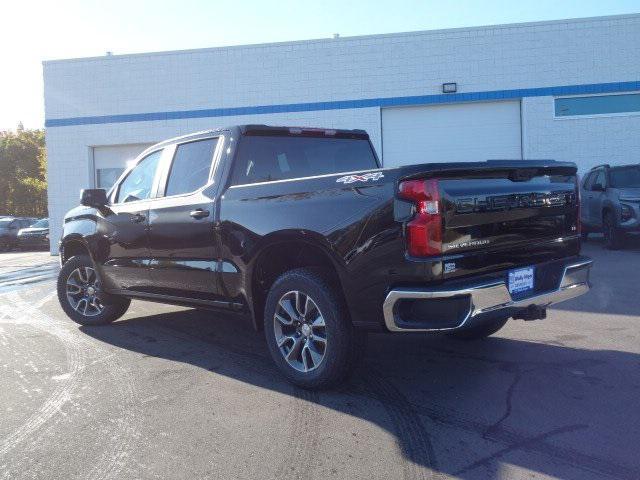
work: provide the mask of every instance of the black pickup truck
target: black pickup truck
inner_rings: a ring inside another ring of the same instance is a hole
[[[366,331],[444,333],[466,339],[483,338],[499,330],[509,318],[529,320],[544,318],[549,305],[588,292],[590,260],[580,254],[579,204],[575,164],[550,161],[493,161],[470,163],[434,163],[382,169],[365,131],[247,125],[208,131],[169,140],[147,149],[109,192],[99,189],[82,190],[81,205],[66,214],[60,248],[61,270],[57,288],[62,309],[76,322],[92,325],[110,323],[125,313],[132,297],[250,316],[255,327],[264,330],[269,350],[277,366],[290,381],[307,388],[325,388],[343,379],[358,356]]]

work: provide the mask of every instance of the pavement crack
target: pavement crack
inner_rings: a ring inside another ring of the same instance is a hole
[[[506,393],[505,406],[505,410],[501,417],[497,421],[490,425],[488,427],[483,433],[482,437],[486,439],[490,436],[491,432],[500,427],[505,420],[510,417],[513,407],[513,397],[515,390],[517,386],[520,382],[522,378],[522,372],[517,367],[514,372],[514,376],[513,380],[509,386]],[[511,367],[509,370],[513,370]]]
[[[576,424],[557,428],[549,431],[523,440],[509,445],[488,456],[482,458],[464,467],[452,474],[458,476],[467,473],[480,467],[489,465],[494,461],[514,451],[528,447],[544,441],[553,436],[580,430],[587,429],[589,426],[582,424]]]

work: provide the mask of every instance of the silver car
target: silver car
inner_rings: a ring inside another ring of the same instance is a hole
[[[631,165],[617,166],[601,165],[593,168],[584,178],[581,185],[581,216],[583,236],[585,240],[590,232],[603,232],[607,248],[614,249],[620,248],[626,235],[632,233],[640,233],[640,163]]]

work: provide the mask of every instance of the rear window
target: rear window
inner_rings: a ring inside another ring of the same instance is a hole
[[[369,141],[365,139],[328,138],[320,137],[263,136],[243,136],[240,142],[234,166],[233,185],[249,184],[261,182],[313,176],[378,168],[377,162]]]

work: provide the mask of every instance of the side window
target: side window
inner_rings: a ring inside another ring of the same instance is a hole
[[[161,156],[162,150],[158,150],[145,157],[134,167],[120,184],[116,202],[122,203],[149,198],[151,192]]]
[[[213,156],[219,138],[208,139],[181,144],[177,146],[171,167],[166,187],[165,196],[170,196],[193,192],[206,184],[208,180]]]
[[[640,112],[640,94],[636,93],[629,94],[603,95],[577,97],[559,98],[555,99],[555,111],[556,117],[590,115],[598,115],[628,113]]]
[[[599,184],[604,187],[606,186],[604,171],[605,170],[599,169],[601,170],[598,170],[592,183],[591,182],[591,187],[596,184]]]
[[[583,184],[583,188],[586,190],[590,190],[593,182],[593,180],[595,177],[595,172],[590,172],[586,177],[584,180]]]

